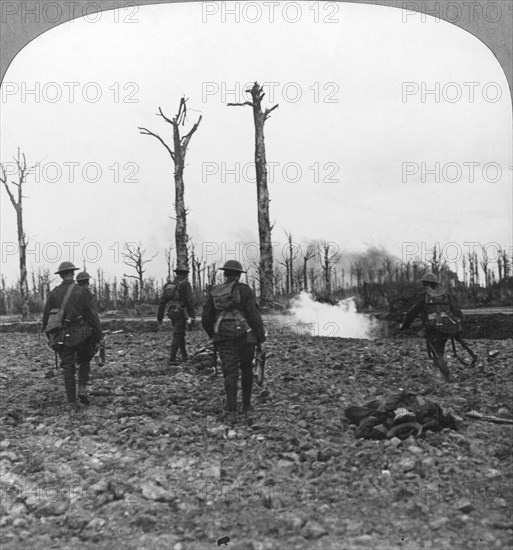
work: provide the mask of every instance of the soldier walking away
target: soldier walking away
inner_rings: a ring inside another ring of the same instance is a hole
[[[424,325],[428,356],[433,360],[433,367],[441,372],[447,381],[452,379],[444,356],[446,343],[449,337],[458,340],[472,356],[474,364],[477,357],[466,345],[462,338],[462,312],[454,297],[450,295],[447,289],[440,285],[437,277],[432,273],[426,273],[422,278],[423,288],[422,297],[407,312],[400,328],[404,330],[408,328],[416,317],[420,316]]]
[[[49,319],[57,312],[62,313],[62,340],[54,348],[58,353],[63,374],[64,384],[68,402],[76,413],[81,409],[81,404],[88,404],[86,389],[89,378],[91,350],[102,338],[101,326],[92,294],[85,287],[78,285],[74,282],[74,271],[79,270],[70,262],[62,262],[55,273],[60,275],[62,283],[51,291],[46,302],[43,314],[43,330],[47,330]],[[78,380],[80,401],[77,401],[76,382],[75,375],[77,358],[79,366]]]
[[[79,373],[81,369],[88,372],[90,371],[90,362],[102,345],[104,346],[103,333],[101,341],[96,341],[91,334],[87,342],[84,342],[84,354],[79,358]],[[94,304],[97,308],[97,303],[96,296],[90,288],[90,275],[85,271],[84,271],[77,274],[76,278],[75,278],[77,285],[84,287],[90,294]],[[78,397],[81,403],[85,405],[89,405],[89,399],[86,388],[79,383],[78,392]],[[86,357],[85,350],[88,344],[89,348],[89,358]]]
[[[78,273],[76,277],[76,283],[81,286],[82,286],[86,287],[92,294],[89,284],[91,276],[85,271]]]
[[[241,373],[242,399],[242,410],[246,420],[251,407],[251,398],[253,382],[253,361],[256,345],[260,345],[264,354],[265,331],[260,312],[252,289],[247,285],[239,281],[241,275],[244,271],[241,264],[234,260],[228,260],[220,270],[224,271],[225,280],[223,284],[214,286],[209,293],[202,315],[202,325],[209,337],[213,339],[221,360],[226,398],[225,418],[230,422],[235,423],[237,419],[237,398],[239,369]]]
[[[162,324],[165,309],[168,304],[167,315],[170,319],[173,327],[173,332],[170,358],[168,363],[171,365],[177,365],[177,353],[179,349],[183,361],[187,361],[188,357],[185,337],[186,331],[186,327],[191,328],[195,315],[194,305],[191,286],[188,280],[189,269],[185,266],[178,266],[175,270],[176,275],[174,281],[169,281],[164,285],[163,292],[159,302],[157,317],[158,324]]]

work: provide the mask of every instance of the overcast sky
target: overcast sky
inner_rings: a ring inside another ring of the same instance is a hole
[[[273,23],[265,10],[259,20],[255,8],[240,11],[238,23],[221,12],[221,4],[188,3],[138,7],[137,12],[104,12],[96,22],[81,19],[55,27],[26,46],[11,63],[2,85],[1,160],[8,163],[19,145],[30,163],[42,163],[26,185],[24,219],[29,242],[28,267],[56,267],[59,261],[71,259],[81,266],[85,251],[91,273],[101,266],[111,276],[128,272],[118,256],[125,241],[141,242],[155,258],[147,267],[148,276],[165,277],[164,249],[174,242],[173,201],[173,163],[163,146],[154,138],[140,135],[137,126],[147,126],[172,144],[171,126],[155,115],[160,107],[171,119],[184,93],[188,99],[186,133],[201,113],[204,117],[189,146],[185,173],[186,203],[190,210],[188,232],[207,261],[231,259],[226,250],[246,251],[240,259],[247,264],[257,248],[244,244],[258,241],[253,160],[254,126],[250,107],[226,107],[227,102],[244,101],[244,84],[257,80],[267,84],[264,106],[279,105],[265,126],[267,159],[270,164],[270,208],[274,241],[285,243],[284,229],[292,233],[297,243],[320,239],[337,242],[347,254],[371,246],[384,247],[397,256],[438,243],[457,243],[460,252],[468,252],[470,242],[512,244],[512,152],[511,99],[506,77],[491,51],[472,35],[444,21],[403,14],[402,10],[373,5],[301,3],[301,14],[276,8]],[[2,271],[10,281],[17,275],[18,259],[11,244],[16,242],[15,214],[3,189],[1,195]]]

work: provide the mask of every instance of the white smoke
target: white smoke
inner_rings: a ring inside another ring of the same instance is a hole
[[[371,339],[379,332],[379,322],[374,319],[356,311],[356,304],[353,298],[341,300],[335,305],[317,302],[313,300],[310,294],[303,292],[292,302],[291,315],[287,324],[291,329],[294,323],[300,334],[309,334],[314,336],[360,338]]]

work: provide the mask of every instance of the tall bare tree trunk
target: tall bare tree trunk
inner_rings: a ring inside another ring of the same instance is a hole
[[[144,135],[150,135],[158,139],[167,150],[171,157],[174,163],[175,199],[174,207],[176,216],[175,237],[177,265],[188,266],[188,256],[187,243],[188,241],[186,219],[187,213],[184,198],[184,184],[183,175],[185,164],[186,151],[191,138],[196,131],[201,121],[202,115],[185,136],[180,136],[180,125],[184,126],[187,116],[186,99],[183,97],[180,102],[178,113],[171,119],[167,118],[159,106],[159,114],[165,121],[172,125],[173,131],[173,141],[174,151],[169,147],[161,137],[148,129],[139,127],[140,133]]]
[[[278,105],[262,111],[261,104],[264,94],[260,85],[256,81],[250,91],[253,100],[242,103],[228,103],[228,106],[248,105],[252,107],[255,127],[255,158],[257,193],[258,220],[260,251],[259,279],[260,285],[260,303],[265,306],[273,305],[274,286],[273,269],[273,253],[271,237],[272,228],[270,224],[269,209],[269,195],[267,181],[266,153],[264,135],[264,125],[270,114]]]
[[[28,306],[29,294],[26,263],[26,256],[27,242],[23,224],[23,185],[30,170],[35,167],[27,168],[26,159],[25,155],[20,155],[20,150],[18,147],[17,157],[15,160],[17,169],[18,183],[12,182],[17,188],[17,201],[8,185],[8,175],[3,165],[0,165],[0,178],[8,194],[10,200],[16,212],[19,259],[19,263],[20,279],[19,284],[21,300],[22,320],[25,321],[28,317],[29,310]]]

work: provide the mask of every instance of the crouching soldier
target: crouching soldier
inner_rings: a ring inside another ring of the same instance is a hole
[[[160,298],[157,319],[158,323],[162,324],[165,309],[168,304],[167,314],[171,321],[173,328],[173,332],[169,365],[177,365],[177,353],[180,349],[182,361],[187,361],[188,357],[185,337],[186,331],[186,327],[190,327],[194,319],[195,315],[194,305],[191,286],[187,278],[189,271],[186,266],[178,266],[175,270],[176,276],[173,281],[169,281],[164,285],[162,297]]]
[[[428,356],[432,359],[434,368],[439,370],[447,380],[452,379],[444,356],[446,343],[449,337],[455,338],[461,342],[462,328],[461,324],[462,312],[455,299],[449,294],[448,290],[440,285],[437,277],[432,273],[427,273],[422,277],[423,289],[422,296],[407,312],[401,326],[401,330],[407,329],[416,317],[420,316],[423,321],[428,352]]]
[[[241,373],[242,399],[242,413],[247,417],[251,404],[251,398],[253,382],[253,361],[255,350],[255,345],[260,344],[262,348],[265,340],[265,330],[257,303],[253,292],[249,286],[240,282],[240,277],[243,272],[242,266],[238,261],[230,260],[220,269],[224,271],[225,282],[212,288],[208,296],[202,315],[202,324],[209,337],[213,339],[221,360],[226,398],[226,408],[225,415],[228,421],[232,423],[236,422],[237,416],[237,398],[239,369]]]
[[[79,270],[70,262],[63,262],[55,273],[60,275],[62,283],[51,291],[45,305],[43,316],[43,330],[48,333],[49,342],[54,350],[58,353],[63,371],[64,384],[68,402],[75,412],[81,410],[81,404],[89,404],[86,389],[89,378],[91,350],[102,338],[102,329],[92,294],[84,287],[76,284],[74,280],[74,271]],[[79,366],[78,380],[79,386],[78,394],[81,401],[77,401],[76,380],[75,376],[77,359]],[[52,332],[49,330],[59,316],[58,326],[63,328]]]

